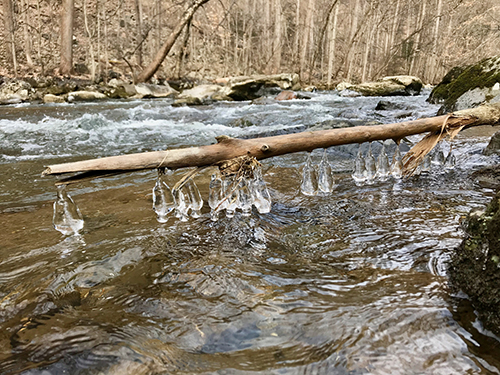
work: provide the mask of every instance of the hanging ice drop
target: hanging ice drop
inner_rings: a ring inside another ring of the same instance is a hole
[[[208,203],[211,209],[211,219],[217,222],[219,213],[221,210],[223,196],[222,185],[222,179],[218,178],[216,174],[212,174],[209,186],[209,194]]]
[[[271,198],[265,182],[262,177],[261,168],[258,167],[254,172],[254,178],[250,184],[250,189],[252,197],[253,203],[259,213],[269,213],[271,209]]]
[[[311,157],[311,153],[309,153],[303,171],[301,186],[301,192],[305,195],[312,196],[316,194],[318,185],[316,173]]]
[[[66,185],[59,185],[57,188],[57,199],[54,203],[53,224],[55,229],[62,233],[64,235],[68,235],[77,234],[84,227],[84,221],[80,211],[70,196],[66,193]]]
[[[323,193],[331,193],[334,187],[334,183],[331,166],[328,160],[326,150],[325,148],[324,153],[319,165],[318,174],[318,190]]]
[[[234,216],[236,208],[239,206],[239,190],[237,184],[237,182],[232,179],[228,179],[229,183],[228,182],[227,188],[225,192],[227,203],[225,209],[226,207],[226,217],[231,218]]]
[[[371,150],[371,144],[370,142],[366,157],[365,158],[366,178],[366,183],[368,184],[372,184],[376,175],[376,162]]]
[[[438,144],[435,149],[435,151],[431,161],[431,163],[437,166],[441,166],[444,164],[445,160],[444,154],[441,147],[441,144]]]
[[[359,144],[359,147],[356,159],[355,160],[355,165],[354,172],[352,175],[353,180],[355,181],[356,185],[360,185],[364,183],[366,180],[366,175],[365,162],[361,151],[362,145],[363,144]]]
[[[251,216],[252,198],[248,184],[248,181],[244,178],[242,178],[238,185],[239,195],[238,206],[242,211],[242,215],[245,216]]]
[[[376,178],[380,179],[382,181],[386,181],[388,178],[390,174],[390,168],[388,156],[387,156],[385,148],[385,143],[382,143],[382,148],[379,155],[378,154],[376,169]]]
[[[402,177],[402,173],[403,167],[400,148],[399,144],[398,144],[395,151],[390,169],[390,172],[393,178],[397,179],[401,179]]]
[[[430,155],[428,154],[427,154],[422,162],[421,172],[430,172],[431,168],[431,164],[432,164]]]
[[[157,180],[153,189],[153,209],[156,213],[158,222],[163,223],[168,222],[168,215],[174,210],[175,206],[175,200],[173,196],[170,188],[161,178],[162,172],[159,171]]]
[[[456,162],[456,157],[453,151],[450,146],[450,150],[445,160],[444,165],[445,169],[450,170],[454,168],[455,168]]]
[[[191,203],[189,199],[189,194],[183,186],[181,189],[175,191],[175,200],[176,204],[175,209],[175,216],[182,221],[189,221],[188,212],[191,207]]]
[[[193,218],[197,218],[201,216],[201,208],[203,207],[203,203],[204,203],[198,188],[194,181],[190,180],[186,183],[185,188],[189,195],[191,206],[190,204],[191,211],[191,215]]]

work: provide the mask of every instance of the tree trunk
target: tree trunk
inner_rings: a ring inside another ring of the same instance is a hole
[[[93,36],[90,31],[89,22],[88,24],[87,4],[86,6],[87,0],[83,0],[83,6],[84,24],[88,39],[90,56],[90,61],[91,81],[93,82],[95,81],[96,75],[95,56],[93,44]]]
[[[181,77],[185,57],[187,53],[187,49],[190,36],[191,23],[192,19],[190,19],[186,25],[185,28],[184,36],[181,48],[180,49],[178,58],[176,66],[176,74],[175,74],[178,79],[182,78]]]
[[[403,138],[411,135],[430,132],[437,135],[444,134],[449,131],[457,131],[466,126],[492,125],[500,123],[500,104],[482,106],[469,110],[460,111],[450,115],[422,119],[401,123],[315,131],[252,139],[238,139],[222,136],[217,138],[218,144],[204,146],[108,157],[70,163],[53,165],[47,167],[43,175],[81,172],[85,174],[69,178],[66,182],[75,182],[93,175],[101,175],[119,172],[147,169],[165,168],[174,169],[212,165],[244,155],[252,156],[260,160],[286,154],[346,144],[369,142],[380,140],[391,139],[398,141]]]
[[[274,73],[279,73],[281,66],[282,44],[282,11],[281,6],[282,8],[281,0],[275,0],[275,21],[274,40],[273,42],[274,46],[273,50],[274,62],[274,70],[273,68]]]
[[[60,74],[67,75],[72,74],[72,68],[73,52],[72,48],[73,40],[74,7],[74,0],[63,0],[61,12],[61,47],[60,70]]]
[[[25,47],[24,48],[26,59],[27,64],[30,68],[33,66],[32,51],[32,41],[30,36],[30,32],[28,27],[29,25],[29,10],[30,6],[29,1],[22,1],[23,13],[23,26]]]
[[[179,22],[176,26],[160,49],[154,57],[152,62],[136,77],[136,82],[145,82],[149,80],[156,72],[159,68],[185,26],[193,16],[197,9],[202,5],[208,2],[210,0],[196,0],[184,13]]]
[[[329,35],[328,56],[328,64],[327,85],[328,89],[331,89],[333,70],[333,65],[335,61],[335,54],[337,26],[338,13],[340,5],[336,5],[333,20],[334,21],[330,22],[331,26]]]
[[[142,67],[143,61],[143,50],[142,46],[143,38],[142,32],[143,34],[142,17],[142,9],[141,0],[135,0],[136,23],[137,31],[137,43],[138,43],[136,52],[137,64],[138,66]]]
[[[17,75],[17,62],[15,46],[15,37],[14,18],[13,5],[12,0],[3,0],[3,11],[5,30],[5,38],[7,49],[7,61],[12,67],[15,75]]]

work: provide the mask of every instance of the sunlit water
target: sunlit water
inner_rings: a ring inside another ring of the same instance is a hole
[[[335,188],[332,195],[305,196],[299,192],[306,152],[264,161],[263,170],[273,202],[270,214],[237,215],[212,222],[208,205],[209,170],[195,178],[205,202],[201,217],[184,222],[172,218],[160,225],[152,208],[152,190],[158,174],[153,170],[73,185],[68,189],[86,222],[79,236],[63,236],[52,227],[53,204],[57,197],[53,177],[39,177],[44,165],[103,156],[214,143],[214,136],[253,137],[324,128],[343,120],[358,124],[375,121],[387,123],[434,115],[438,107],[425,104],[425,96],[389,99],[408,107],[404,111],[374,111],[379,98],[342,98],[330,93],[316,93],[311,100],[296,100],[263,106],[246,103],[223,103],[212,106],[173,108],[168,101],[141,101],[70,105],[26,105],[0,108],[0,373],[51,374],[500,374],[500,339],[482,328],[465,296],[450,292],[445,265],[461,238],[459,219],[473,208],[483,208],[494,193],[478,186],[468,176],[479,168],[499,161],[481,154],[491,132],[460,134],[454,145],[457,167],[445,173],[439,170],[399,182],[393,179],[357,187],[351,176],[358,149],[356,145],[331,148],[326,152],[334,173]],[[184,170],[163,177],[172,187]],[[322,149],[312,153],[312,162],[318,165],[323,156]],[[373,157],[378,158],[381,144],[372,144]],[[394,144],[386,149],[390,159],[395,149]]]

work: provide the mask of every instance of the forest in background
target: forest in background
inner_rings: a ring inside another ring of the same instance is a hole
[[[194,79],[215,79],[219,77],[286,72],[299,73],[302,82],[329,88],[341,81],[357,82],[373,80],[387,75],[406,74],[418,76],[426,83],[437,83],[450,68],[471,63],[499,53],[500,37],[500,5],[498,0],[210,0],[197,11],[156,74],[157,78],[172,79],[183,77]],[[151,61],[192,1],[178,0],[75,0],[73,35],[73,64],[76,73],[97,80],[109,78],[104,72],[114,71],[131,77]],[[3,0],[0,54],[0,75],[57,75],[60,62],[62,0]]]

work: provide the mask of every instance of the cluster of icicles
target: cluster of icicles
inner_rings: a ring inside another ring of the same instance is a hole
[[[211,211],[211,220],[218,221],[221,212],[225,211],[225,215],[230,218],[234,216],[236,211],[240,209],[242,216],[250,216],[253,205],[259,213],[268,213],[271,209],[271,199],[260,166],[254,169],[251,177],[237,176],[222,176],[218,173],[211,176],[208,201]],[[192,178],[187,180],[176,188],[171,189],[164,180],[165,171],[158,169],[158,175],[153,191],[153,208],[160,223],[166,223],[170,217],[175,217],[182,221],[188,221],[190,217],[196,218],[201,216],[201,212],[204,202],[198,188]],[[373,155],[370,142],[367,152],[363,154],[361,144],[358,151],[352,176],[357,185],[371,184],[377,181],[386,181],[391,177],[395,179],[401,179],[403,166],[399,144],[397,147],[390,163],[384,143],[376,159]],[[332,169],[325,150],[318,166],[313,165],[310,153],[303,169],[301,192],[305,195],[331,194],[335,187]],[[84,225],[82,214],[70,196],[66,193],[66,185],[58,185],[57,190],[57,199],[54,205],[53,222],[55,229],[65,235],[79,234]],[[446,158],[439,144],[434,151],[426,156],[417,169],[417,173],[429,172],[433,166],[443,169],[452,169],[455,165],[455,156],[451,149]]]
[[[391,162],[386,151],[385,143],[382,143],[382,147],[376,159],[372,152],[372,146],[370,142],[366,154],[362,152],[363,144],[360,144],[355,163],[352,177],[358,187],[364,184],[372,184],[376,181],[386,181],[391,177],[397,180],[402,178],[403,170],[403,165],[401,152],[399,144],[396,148]],[[319,165],[315,166],[309,153],[302,174],[301,190],[302,194],[310,196],[329,194],[334,190],[335,184],[332,171],[332,167],[328,160],[326,149],[325,149]],[[441,170],[443,169],[453,169],[456,163],[456,158],[451,148],[446,159],[440,143],[432,152],[425,156],[424,160],[418,167],[415,173],[417,175],[424,172],[430,172],[433,165]]]
[[[208,203],[211,209],[211,220],[217,221],[221,212],[225,210],[226,217],[232,218],[237,210],[241,210],[243,216],[250,216],[253,205],[259,213],[269,213],[271,208],[271,198],[265,182],[262,177],[261,170],[259,166],[253,172],[253,177],[222,176],[213,173],[210,180]],[[196,218],[201,216],[201,209],[204,203],[198,188],[193,180],[189,180],[176,189],[171,189],[162,178],[162,173],[160,170],[153,191],[153,208],[157,216],[157,220],[161,223],[167,222],[171,214],[182,221],[189,221],[189,216]]]

